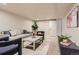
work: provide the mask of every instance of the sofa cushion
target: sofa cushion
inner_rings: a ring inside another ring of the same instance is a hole
[[[23,31],[16,29],[10,31],[11,35],[11,36],[15,36],[23,33],[21,32]]]
[[[25,38],[26,37],[31,36],[31,34],[19,34],[21,35],[13,36],[9,37],[10,40],[21,38]]]
[[[17,35],[16,31],[10,31],[11,35],[12,36],[13,36]]]
[[[24,29],[23,32],[23,34],[27,34],[32,33]]]
[[[4,47],[0,47],[0,55],[7,53],[13,49],[14,49],[18,48],[18,44],[15,45],[14,43],[13,45],[11,45]]]

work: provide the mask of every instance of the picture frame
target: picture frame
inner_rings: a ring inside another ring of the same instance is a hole
[[[79,10],[78,12],[79,8],[77,5],[71,12],[71,14],[70,12],[68,16],[67,17],[67,27],[70,28],[74,28],[79,27],[79,15],[78,17],[79,13]]]

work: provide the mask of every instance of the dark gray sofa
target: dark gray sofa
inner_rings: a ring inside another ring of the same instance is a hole
[[[22,55],[22,41],[21,43],[22,39],[20,38],[17,39],[5,41],[3,40],[4,41],[0,41],[0,55],[12,55],[18,53],[18,55]],[[6,36],[5,39],[7,39]],[[0,37],[0,39],[1,39],[1,38]]]
[[[22,40],[23,38],[27,38],[27,37],[31,36],[31,32],[26,31],[28,30],[24,30],[20,31],[18,28],[18,30],[14,30],[6,31],[1,31],[5,34],[3,35],[4,37],[1,37],[0,40],[0,55],[12,55],[18,52],[19,56],[20,55],[22,54]],[[12,31],[13,31],[13,32],[12,33]],[[5,36],[6,36],[7,37],[5,37]]]

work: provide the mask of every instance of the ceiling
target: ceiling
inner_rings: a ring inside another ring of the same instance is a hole
[[[27,19],[36,20],[40,20],[49,19],[53,19],[60,18],[64,17],[75,4],[71,3],[14,3],[12,4],[0,4],[0,9],[4,10],[11,13],[24,17]]]

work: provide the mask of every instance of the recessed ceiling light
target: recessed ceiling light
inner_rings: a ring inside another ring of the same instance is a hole
[[[39,18],[35,19],[38,20],[39,20]]]

